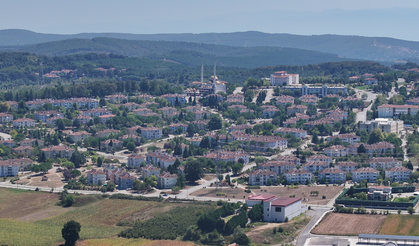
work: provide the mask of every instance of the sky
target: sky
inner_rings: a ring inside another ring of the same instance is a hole
[[[286,33],[306,35],[331,34],[371,36],[384,36],[415,41],[419,41],[419,33],[415,33],[410,23],[419,23],[419,0],[352,0],[348,1],[338,0],[214,0],[207,1],[193,0],[75,0],[68,1],[52,0],[0,0],[0,29],[24,29],[42,33],[69,34],[92,32],[112,32],[142,34],[169,33],[197,33],[220,32],[257,31],[272,33]]]

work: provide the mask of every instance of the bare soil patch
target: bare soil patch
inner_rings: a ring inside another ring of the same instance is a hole
[[[49,187],[53,188],[62,187],[64,184],[62,180],[62,174],[53,172],[50,171],[49,173],[42,175],[34,176],[30,178],[32,179],[25,179],[30,182],[26,185],[29,185],[37,187]],[[42,178],[44,175],[48,177],[48,180],[46,181],[42,181]]]
[[[322,219],[322,221],[310,232],[314,234],[328,235],[351,236],[356,236],[359,234],[377,234],[384,223],[386,219],[386,215],[370,215],[350,214],[334,213],[330,213]]]
[[[43,220],[60,214],[75,209],[74,207],[65,208],[60,206],[55,206],[34,213],[20,218],[17,220],[21,221],[30,222],[34,222],[39,220]]]
[[[268,186],[264,186],[259,189],[251,189],[251,193],[247,193],[241,188],[229,188],[224,187],[217,190],[216,188],[212,187],[208,187],[205,189],[201,189],[190,194],[190,195],[195,196],[222,197],[233,198],[240,199],[244,199],[253,194],[265,194],[274,195],[278,197],[287,197],[294,196],[298,198],[304,198],[302,203],[325,205],[335,196],[340,193],[344,186],[299,186],[298,188],[286,187]],[[313,191],[318,191],[318,196],[312,196],[311,193]],[[225,195],[220,196],[222,192]],[[324,195],[326,198],[322,199]]]

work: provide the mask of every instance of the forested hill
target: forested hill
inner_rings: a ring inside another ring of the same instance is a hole
[[[203,64],[206,65],[211,65],[215,63],[220,66],[251,68],[264,66],[289,65],[300,65],[315,64],[329,62],[351,60],[342,58],[334,54],[290,48],[270,47],[239,47],[220,45],[203,44],[187,42],[130,40],[107,38],[94,38],[92,39],[70,39],[14,48],[18,51],[22,51],[29,52],[41,55],[54,56],[60,56],[76,54],[93,53],[110,53],[127,56],[136,57],[144,57],[156,60],[166,60],[187,65],[195,66]]]
[[[24,45],[78,38],[81,39],[90,39],[98,37],[105,37],[132,40],[176,41],[199,43],[245,47],[265,46],[272,47],[285,47],[311,50],[329,53],[337,54],[342,57],[368,60],[385,61],[393,61],[397,59],[417,57],[419,54],[419,42],[401,40],[399,39],[380,37],[346,36],[342,35],[313,35],[273,34],[258,32],[212,33],[192,34],[193,33],[177,34],[133,34],[111,33],[86,33],[70,35],[42,34],[24,30],[0,30],[0,46],[17,45]]]

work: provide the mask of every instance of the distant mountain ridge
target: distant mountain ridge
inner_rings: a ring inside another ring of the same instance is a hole
[[[143,57],[156,60],[161,60],[171,62],[175,62],[190,66],[211,65],[215,63],[220,66],[251,68],[265,66],[290,65],[303,65],[314,64],[337,61],[346,61],[355,59],[349,59],[341,58],[336,55],[322,52],[292,48],[270,47],[242,47],[188,42],[132,40],[99,37],[91,39],[68,39],[31,45],[8,47],[5,51],[21,51],[50,56],[62,56],[75,54],[94,53],[110,53],[133,57]]]
[[[99,37],[104,37],[131,40],[170,41],[186,42],[243,47],[254,47],[258,46],[277,47],[285,47],[309,50],[337,54],[341,57],[359,59],[391,62],[398,59],[417,57],[419,54],[419,42],[401,40],[392,38],[378,37],[349,36],[337,35],[314,35],[310,36],[287,34],[273,34],[251,31],[246,32],[224,33],[210,33],[194,34],[190,33],[176,34],[135,34],[113,33],[83,33],[71,35],[47,34],[37,33],[25,30],[10,29],[8,30],[0,30],[0,46],[37,44],[47,42],[78,38],[79,39],[91,39]]]

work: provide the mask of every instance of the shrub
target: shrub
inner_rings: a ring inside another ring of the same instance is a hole
[[[323,194],[322,199],[326,199],[326,196],[324,195]]]
[[[284,231],[285,230],[281,227],[279,227],[278,230],[279,233],[283,233]]]
[[[288,222],[289,221],[288,217],[286,217],[284,222]]]

